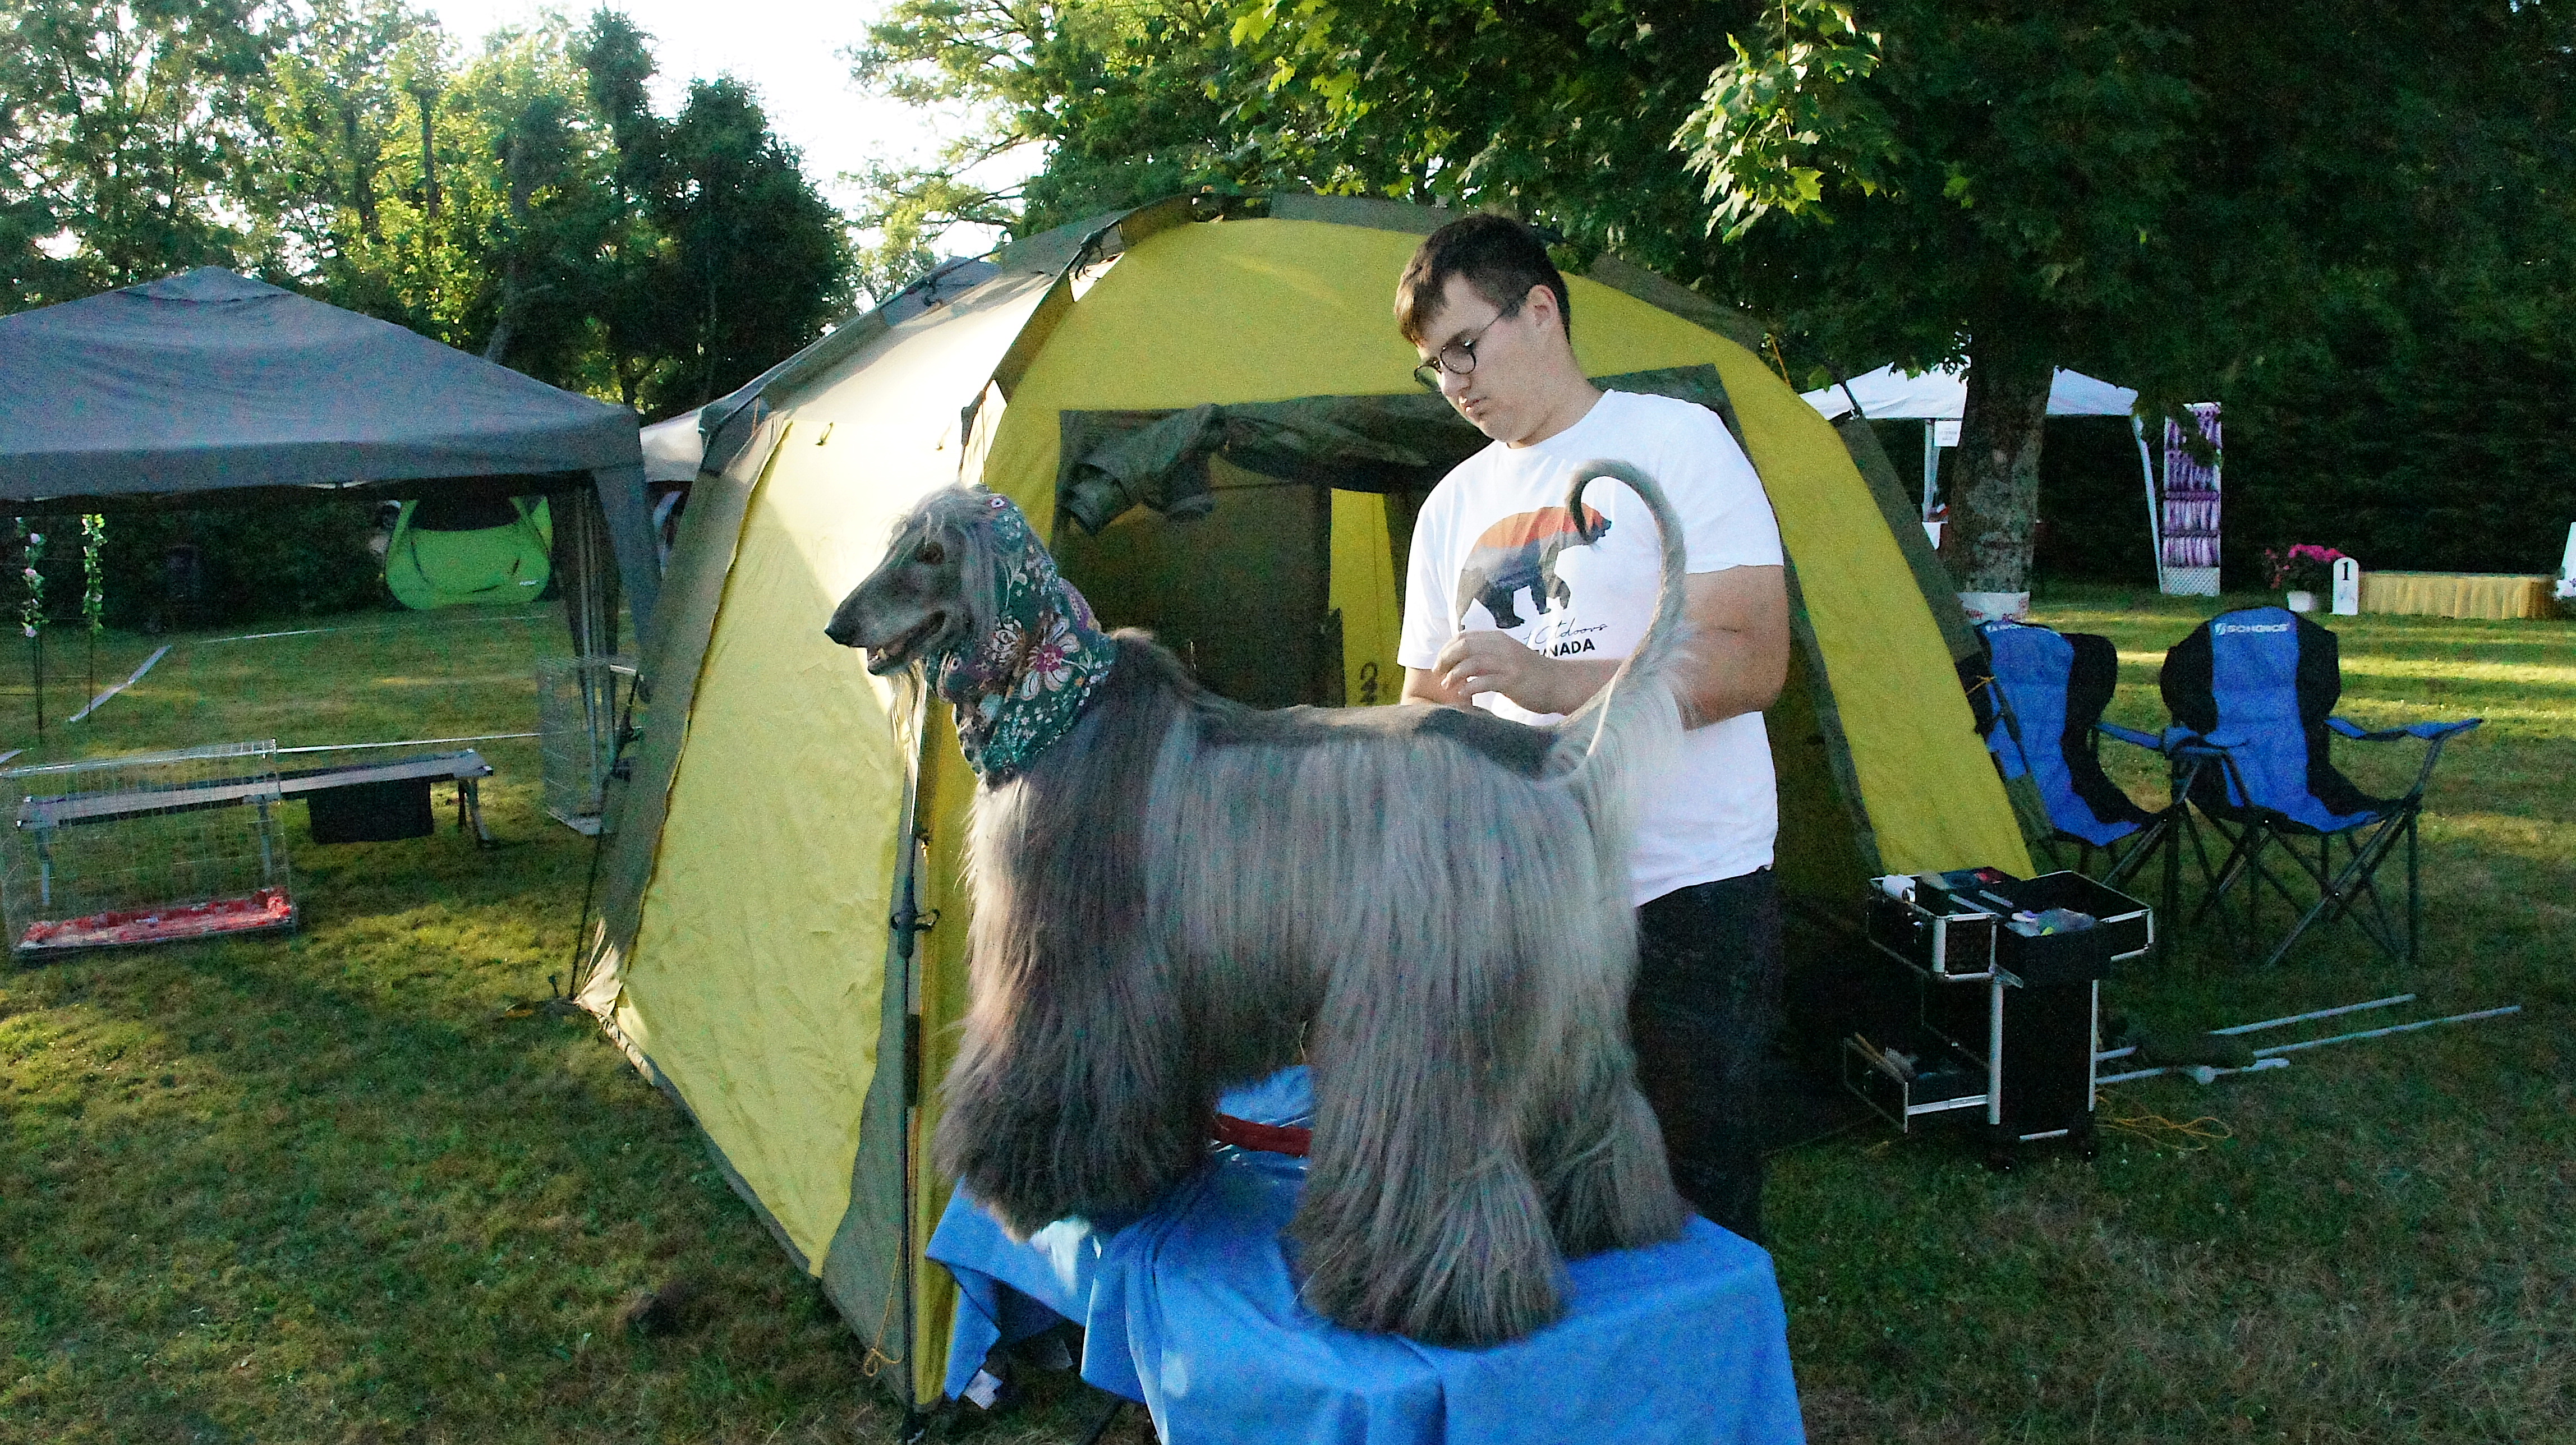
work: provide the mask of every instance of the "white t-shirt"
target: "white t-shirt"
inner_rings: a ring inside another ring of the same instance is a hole
[[[1610,524],[1593,544],[1576,540],[1563,507],[1575,465],[1594,459],[1624,460],[1657,479],[1683,522],[1690,573],[1783,563],[1777,524],[1758,476],[1717,415],[1705,407],[1671,398],[1611,391],[1566,431],[1522,449],[1494,442],[1455,468],[1427,498],[1413,530],[1399,662],[1429,670],[1446,642],[1463,630],[1494,629],[1549,655],[1620,659],[1635,649],[1651,621],[1661,565],[1655,522],[1641,500],[1613,479],[1594,482],[1585,503]],[[1632,898],[1639,904],[1691,884],[1744,875],[1771,863],[1777,827],[1776,781],[1762,716],[1757,713],[1730,718],[1685,734],[1675,776],[1641,778],[1637,835],[1632,851]],[[1543,724],[1558,716],[1531,713],[1489,692],[1473,701],[1507,719]]]

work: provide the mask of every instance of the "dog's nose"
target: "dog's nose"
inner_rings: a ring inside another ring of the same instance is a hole
[[[828,639],[840,646],[853,648],[859,645],[857,638],[857,621],[853,605],[855,594],[850,598],[846,598],[836,609],[824,630]]]

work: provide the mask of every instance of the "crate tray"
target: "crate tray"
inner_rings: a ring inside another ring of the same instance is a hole
[[[135,945],[292,927],[296,920],[294,908],[282,889],[264,888],[249,896],[162,908],[115,910],[69,919],[31,922],[15,943],[20,954],[100,947]]]

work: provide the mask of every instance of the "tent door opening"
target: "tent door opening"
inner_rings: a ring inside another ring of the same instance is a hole
[[[1054,549],[1063,572],[1090,602],[1103,627],[1144,627],[1181,658],[1204,686],[1253,707],[1338,706],[1347,701],[1340,614],[1331,606],[1333,494],[1325,485],[1263,477],[1217,457],[1207,459],[1210,507],[1200,516],[1180,519],[1145,508],[1132,509],[1094,536],[1060,525]]]

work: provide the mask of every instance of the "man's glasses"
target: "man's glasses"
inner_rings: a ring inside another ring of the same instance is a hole
[[[1411,374],[1424,388],[1439,390],[1443,371],[1464,376],[1472,373],[1477,363],[1477,348],[1486,332],[1493,326],[1515,315],[1526,298],[1521,298],[1504,307],[1493,320],[1469,334],[1449,342],[1430,360],[1416,367]]]

